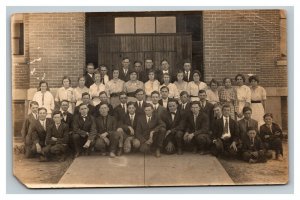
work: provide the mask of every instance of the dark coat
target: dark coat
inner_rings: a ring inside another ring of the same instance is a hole
[[[160,119],[162,115],[166,112],[167,112],[167,109],[163,107],[163,106],[159,104],[160,105],[156,108],[158,109],[154,109],[153,114],[157,114],[155,115],[158,116]]]
[[[85,79],[85,86],[88,88],[92,85],[94,84],[94,75],[93,73],[92,77],[87,73],[84,75]]]
[[[268,142],[273,140],[277,138],[278,138],[282,139],[283,137],[282,130],[278,124],[274,123],[272,123],[272,132],[270,129],[266,124],[263,124],[260,128],[260,134],[259,134],[261,139],[262,139],[263,142]],[[269,138],[265,138],[266,134],[267,135],[271,136]],[[275,133],[279,133],[279,136],[275,135]]]
[[[193,81],[193,77],[192,74],[193,76],[192,71],[193,70],[191,70],[188,78],[184,70],[183,73],[184,71],[184,76],[183,80],[187,82],[189,82]]]
[[[94,117],[90,115],[87,115],[87,117],[85,121],[81,115],[76,115],[74,116],[73,125],[73,133],[76,134],[80,135],[81,137],[85,137],[87,136],[87,132],[89,133],[88,135],[88,139],[90,140],[94,140],[95,137],[97,132],[96,131],[96,126]]]
[[[47,130],[52,126],[53,122],[53,120],[48,118],[46,118],[46,130],[44,129],[39,120],[37,120],[30,124],[30,125],[26,141],[27,146],[28,145],[35,144],[39,143],[42,147],[46,145],[46,138]]]
[[[125,114],[125,111],[122,107],[120,103],[119,105],[116,106],[113,111],[113,115],[116,119],[118,121],[123,121],[123,120],[126,115],[128,111],[128,107],[126,111],[127,111]],[[126,106],[127,108],[127,103]]]
[[[95,116],[97,111],[95,106],[94,106],[90,104],[88,104],[88,110],[89,108],[88,114],[94,116]],[[74,111],[74,115],[80,115],[79,108],[79,106],[76,106]]]
[[[37,121],[33,115],[32,113],[31,113],[27,115],[27,117],[24,122],[22,126],[21,133],[21,135],[23,139],[24,142],[25,140],[25,139],[28,133],[30,125],[31,124],[35,121]]]
[[[119,69],[119,79],[124,80],[122,81],[126,82],[130,80],[130,75],[131,69],[129,68],[125,76],[124,71],[122,67],[120,68]]]
[[[136,108],[136,114],[140,115],[144,114],[144,108],[146,104],[145,100],[144,102],[143,100],[142,107],[141,109],[138,105],[138,102],[135,102],[134,104]]]
[[[72,114],[67,111],[66,121],[63,117],[62,120],[62,122],[68,125],[69,131],[72,131],[73,115],[74,114]]]
[[[67,124],[63,123],[61,123],[57,130],[56,126],[54,122],[47,130],[46,137],[46,145],[64,144],[68,144],[69,138],[69,128]],[[57,141],[54,141],[50,138],[53,137],[57,138]]]
[[[184,117],[185,117],[184,113],[183,113],[179,110],[178,109],[175,115],[174,120],[173,122],[172,119],[172,114],[168,111],[164,112],[162,116],[161,115],[161,120],[165,123],[167,132],[168,130],[175,131],[184,131],[185,123]]]
[[[103,133],[108,132],[110,134],[112,134],[115,130],[116,132],[117,127],[117,123],[116,119],[112,116],[108,115],[106,118],[106,126],[104,123],[104,117],[100,115],[101,116],[97,117],[95,121],[96,125],[97,134],[98,136]]]
[[[193,133],[195,133],[195,137],[196,136],[200,134],[208,134],[209,132],[209,121],[208,117],[205,113],[199,112],[199,113],[196,120],[196,125],[194,122],[194,116],[192,112],[187,115],[187,121],[186,132]]]
[[[237,122],[229,117],[229,128],[230,130],[231,138],[228,139],[229,142],[234,142],[232,141],[238,142],[239,138],[239,128]],[[216,119],[214,124],[213,131],[213,139],[219,139],[221,138],[224,131],[224,127],[225,125],[223,121],[223,117],[219,119]]]
[[[251,140],[250,140],[249,136],[246,137],[244,137],[242,141],[242,152],[250,152],[259,151],[264,149],[263,144],[261,140],[257,135],[254,140],[254,145],[251,144]]]
[[[119,121],[122,123],[119,123],[119,127],[122,128],[125,133],[130,134],[130,131],[128,127],[130,126],[131,127],[135,130],[133,131],[136,131],[138,118],[139,118],[139,115],[135,114],[135,116],[133,122],[131,122],[130,117],[128,112],[122,119],[122,121]]]
[[[258,122],[256,120],[252,119],[251,119],[247,121],[247,120],[243,118],[244,119],[239,120],[238,123],[240,136],[241,140],[242,138],[247,136],[247,126],[248,128],[250,127],[255,129],[258,135]]]
[[[99,110],[100,106],[100,104],[99,104],[95,107],[93,116],[96,118],[100,116]],[[111,116],[115,115],[114,114],[114,110],[112,105],[110,104],[108,104],[109,110],[108,114]]]
[[[206,102],[205,107],[200,109],[202,110],[201,111],[205,113],[208,117],[209,118],[209,122],[212,123],[214,117],[213,108],[214,107],[213,104],[212,104],[207,101]]]

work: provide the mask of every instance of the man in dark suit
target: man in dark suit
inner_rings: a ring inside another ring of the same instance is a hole
[[[139,116],[136,113],[135,103],[133,102],[129,102],[128,105],[128,111],[123,117],[120,121],[117,131],[122,133],[121,136],[121,143],[123,146],[124,151],[125,153],[129,153],[131,151],[132,147],[137,150],[140,146],[140,142],[135,136],[135,132],[137,125],[137,121]]]
[[[165,108],[167,108],[169,97],[168,98],[169,94],[169,88],[166,86],[164,86],[160,88],[161,99],[158,101],[159,104]]]
[[[30,104],[30,112],[31,110],[30,114],[27,115],[27,117],[24,122],[22,126],[21,133],[22,138],[24,142],[25,145],[25,140],[28,133],[29,128],[31,123],[32,123],[38,119],[38,109],[39,107],[38,102],[34,101],[31,101]]]
[[[44,149],[44,153],[47,159],[51,158],[54,156],[59,158],[59,161],[64,161],[66,157],[66,153],[68,148],[69,136],[69,129],[68,125],[62,122],[62,118],[63,116],[61,112],[62,111],[54,111],[52,114],[54,123],[47,129],[46,138],[46,146]]]
[[[241,141],[246,135],[247,137],[247,131],[249,127],[251,127],[255,129],[257,134],[258,132],[258,122],[255,120],[251,118],[252,110],[250,107],[244,107],[242,111],[243,111],[244,118],[238,121],[238,122],[240,137]]]
[[[147,74],[145,74],[146,71],[142,69],[142,62],[140,61],[135,61],[134,63],[134,67],[133,65],[135,72],[136,70],[137,76],[137,80],[141,81],[145,83],[144,80],[146,75],[147,77]]]
[[[181,103],[178,108],[180,110],[183,112],[187,113],[191,112],[191,106],[189,100],[189,96],[187,92],[186,91],[182,91],[180,94],[180,99]]]
[[[29,158],[34,156],[37,154],[41,155],[40,156],[40,161],[46,161],[46,156],[45,158],[44,152],[46,136],[47,129],[52,126],[53,122],[51,118],[46,118],[47,113],[47,109],[43,107],[42,107],[38,109],[38,120],[32,122],[30,125],[25,141],[25,154],[26,158]]]
[[[88,92],[84,92],[83,94],[82,92],[82,100],[83,104],[87,105],[88,109],[88,114],[94,116],[96,115],[96,110],[95,106],[91,105],[90,102],[91,104],[90,94]],[[77,106],[76,108],[75,106],[74,115],[80,115],[79,106]]]
[[[136,111],[137,115],[145,114],[144,113],[144,107],[146,103],[144,99],[145,99],[145,93],[143,89],[137,89],[136,92],[135,96],[137,100],[135,103]]]
[[[192,146],[193,148],[193,153],[197,153],[198,148],[199,149],[201,155],[205,154],[206,152],[209,148],[211,144],[211,138],[209,134],[209,121],[208,117],[205,113],[200,111],[200,105],[198,101],[195,101],[191,103],[191,110],[192,112],[187,115],[187,123],[185,132],[184,137],[184,141],[187,145],[188,146]]]
[[[182,120],[185,118],[184,113],[177,109],[178,107],[178,101],[174,99],[168,101],[168,110],[163,114],[161,118],[164,123],[165,123],[166,127],[166,134],[163,145],[165,150],[167,154],[172,154],[175,152],[175,148],[177,148],[177,152],[180,156],[182,154],[183,138],[184,131],[185,125],[185,120]]]
[[[99,110],[100,116],[97,117],[95,121],[96,125],[97,133],[95,140],[95,149],[96,151],[100,151],[103,155],[106,155],[106,148],[110,147],[109,148],[109,155],[112,159],[116,156],[115,154],[117,150],[117,148],[119,152],[117,153],[120,157],[121,153],[121,150],[122,146],[118,146],[120,141],[121,133],[117,131],[117,122],[114,117],[108,114],[109,110],[108,104],[105,102],[101,102],[99,105]]]
[[[88,113],[88,109],[89,110],[87,105],[83,103],[82,102],[79,106],[79,110],[80,114],[74,116],[73,125],[73,136],[72,136],[75,149],[75,158],[79,156],[82,152],[85,154],[89,155],[94,144],[94,140],[96,135],[96,126],[95,122],[94,117],[89,114]]]
[[[225,104],[222,109],[222,113],[223,115],[221,119],[217,119],[215,122],[213,130],[213,144],[212,153],[216,156],[222,155],[226,155],[232,157],[237,155],[238,151],[237,144],[239,140],[239,130],[238,125],[236,121],[230,118],[230,105]]]
[[[146,82],[150,79],[149,78],[148,76],[150,71],[152,70],[154,71],[155,79],[158,80],[158,77],[159,71],[155,69],[155,67],[153,65],[153,60],[150,58],[146,58],[145,61],[145,70],[144,68],[142,75],[141,73],[142,79],[141,81],[145,83]]]
[[[73,130],[72,129],[73,115],[73,113],[72,115],[69,111],[68,113],[69,106],[69,102],[67,100],[63,100],[62,99],[61,104],[60,110],[62,114],[62,122],[68,125],[69,131]]]
[[[153,91],[151,94],[151,98],[154,111],[152,112],[155,114],[159,117],[161,117],[165,111],[166,113],[167,111],[167,109],[163,107],[163,106],[159,104],[160,96],[159,92],[157,91]]]
[[[140,142],[141,144],[140,151],[144,153],[149,152],[151,146],[155,148],[155,155],[156,157],[160,157],[160,151],[162,147],[163,143],[163,140],[165,136],[165,126],[163,122],[159,119],[159,117],[154,114],[153,113],[153,106],[150,104],[146,104],[144,108],[145,114],[141,115],[138,119],[136,131],[136,136]]]
[[[119,71],[119,79],[120,79],[126,82],[130,80],[130,70],[129,65],[130,67],[130,62],[129,58],[123,58],[122,62],[122,66]]]
[[[169,74],[170,79],[170,83],[172,83],[174,80],[174,76],[171,72],[169,68],[169,64],[167,60],[165,60],[165,59],[161,61],[161,70],[158,70],[157,73],[157,80],[162,84],[164,83],[163,78],[164,74]]]
[[[193,81],[192,72],[191,70],[192,66],[190,61],[186,60],[186,62],[185,60],[183,65],[184,71],[184,78],[183,80],[187,82]]]
[[[88,88],[92,85],[94,84],[94,74],[95,68],[93,63],[88,63],[86,69],[87,73],[84,75],[85,79],[85,86]]]
[[[122,121],[127,113],[128,113],[127,96],[128,95],[124,92],[120,92],[119,95],[120,104],[115,107],[113,111],[114,114],[113,115],[116,119],[118,121]]]
[[[109,109],[108,114],[111,116],[115,115],[114,114],[114,110],[112,105],[108,103],[108,99],[109,101],[107,93],[104,91],[103,91],[99,93],[99,96],[100,102],[105,103],[108,105]],[[95,118],[99,116],[100,116],[99,110],[100,108],[100,104],[98,104],[95,108],[94,116]]]
[[[205,113],[208,117],[209,118],[209,122],[212,123],[214,117],[213,110],[213,104],[209,103],[207,100],[207,95],[205,90],[199,90],[198,97],[199,95],[200,103],[200,109],[201,107],[200,111]]]

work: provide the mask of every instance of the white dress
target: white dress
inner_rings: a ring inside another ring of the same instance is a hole
[[[200,100],[198,96],[199,90],[206,90],[207,88],[207,84],[203,82],[201,82],[198,84],[197,85],[194,81],[190,81],[192,82],[189,82],[187,87],[187,91],[190,96],[191,103],[193,101],[198,101]]]
[[[95,82],[94,84],[90,86],[89,91],[90,96],[92,100],[93,105],[95,106],[99,104],[100,103],[100,99],[99,96],[100,92],[105,91],[106,91],[105,85],[102,83],[101,82],[98,86]]]
[[[240,113],[242,113],[242,111],[246,103],[249,103],[250,106],[251,102],[251,91],[249,87],[245,85],[241,85],[243,86],[237,86],[236,88],[237,96],[238,108],[237,112]],[[238,120],[243,118],[241,118],[237,117]]]
[[[82,94],[86,92],[89,93],[89,90],[85,85],[84,88],[82,88],[78,87],[74,89],[74,93],[76,104],[76,106],[80,105],[82,102]]]
[[[167,87],[169,88],[169,93],[168,97],[171,98],[179,99],[179,93],[177,88],[175,84],[171,83],[169,83]],[[164,84],[160,86],[160,90],[163,86],[167,86]]]
[[[75,98],[74,93],[74,89],[71,87],[67,88],[67,89],[63,87],[62,87],[58,89],[56,94],[55,101],[60,102],[63,100],[66,100],[70,102],[69,105],[70,105],[68,111],[73,114],[74,109],[72,103],[73,101],[74,103]]]
[[[43,95],[41,91],[37,91],[34,95],[32,101],[34,101],[38,102],[39,106],[40,107],[38,108],[43,107],[47,109],[47,118],[51,118],[52,110],[54,110],[55,106],[54,102],[54,98],[52,94],[48,91],[44,92],[44,98]]]
[[[263,116],[265,113],[265,111],[262,102],[264,100],[266,100],[266,92],[264,88],[260,86],[256,86],[258,87],[254,89],[252,87],[250,88],[251,92],[251,103],[252,115],[252,119],[258,121],[258,125],[259,127],[264,124]]]

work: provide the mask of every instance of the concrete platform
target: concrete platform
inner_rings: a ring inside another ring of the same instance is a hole
[[[144,156],[139,154],[128,155],[114,158],[110,158],[106,156],[98,156],[80,157],[76,158],[58,183],[57,187],[122,187],[149,186],[185,186],[208,185],[234,185],[234,183],[220,163],[215,157],[207,155],[202,156],[193,154],[185,154],[180,156],[176,155],[164,155],[160,158],[157,158],[151,155]]]

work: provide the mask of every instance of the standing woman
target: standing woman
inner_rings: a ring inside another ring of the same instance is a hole
[[[239,120],[243,118],[243,108],[246,107],[250,107],[251,103],[251,91],[249,87],[244,84],[245,82],[245,76],[242,74],[237,74],[235,78],[235,80],[237,84],[236,90],[237,92],[237,100],[238,106],[237,115],[237,119]]]
[[[100,92],[105,91],[105,86],[101,81],[101,77],[100,73],[96,72],[94,78],[95,76],[95,82],[94,84],[90,86],[89,91],[90,96],[92,100],[92,105],[95,106],[99,104],[100,103],[100,99],[99,96]]]
[[[71,80],[68,76],[64,76],[62,80],[62,87],[58,89],[56,94],[55,101],[58,106],[59,109],[60,107],[60,103],[62,100],[66,100],[69,101],[70,105],[68,111],[73,114],[73,113],[75,106],[75,101],[74,90],[71,86]]]
[[[251,102],[252,114],[252,118],[258,121],[258,125],[260,126],[265,123],[263,117],[265,113],[266,103],[266,92],[264,88],[258,85],[259,81],[258,77],[256,76],[252,76],[250,77],[249,78],[249,82],[251,86],[250,88],[251,92]]]
[[[126,92],[128,97],[128,102],[133,101],[131,102],[135,102],[138,100],[135,97],[136,90],[139,89],[143,89],[144,91],[144,83],[138,80],[137,79],[137,72],[135,71],[131,71],[130,74],[130,80],[125,83],[124,86],[124,92]]]
[[[174,98],[178,100],[179,100],[180,95],[176,86],[174,83],[170,83],[170,79],[171,79],[170,75],[168,73],[164,73],[163,76],[163,83],[160,87],[160,89],[164,86],[168,87],[169,91],[168,97],[170,98]]]
[[[232,80],[229,78],[224,78],[223,81],[224,87],[220,89],[219,94],[219,99],[222,106],[226,104],[228,104],[230,107],[230,117],[234,120],[236,120],[237,102],[237,95],[236,91],[232,86]]]
[[[187,87],[188,83],[182,79],[184,79],[184,72],[181,70],[180,69],[177,73],[176,77],[177,79],[174,83],[176,86],[179,93],[179,95],[182,91],[186,91],[187,89]]]
[[[148,103],[152,102],[151,98],[151,94],[153,91],[157,91],[159,92],[160,83],[159,81],[155,79],[155,70],[151,69],[148,72],[148,79],[149,79],[145,84],[145,88],[146,100]]]
[[[85,85],[86,79],[85,81],[85,76],[82,76],[78,78],[78,88],[77,86],[74,90],[74,94],[76,103],[76,106],[79,106],[82,102],[82,94],[86,92],[87,92],[88,94],[89,90]]]
[[[191,103],[193,101],[198,101],[200,100],[198,96],[199,90],[206,90],[207,88],[207,84],[201,81],[200,82],[201,75],[200,71],[196,70],[194,70],[193,73],[192,78],[193,76],[193,81],[189,82],[187,86],[187,91],[190,96]]]
[[[105,84],[106,88],[107,95],[110,96],[110,103],[113,107],[114,108],[121,103],[119,98],[120,94],[123,90],[124,86],[124,81],[120,79],[119,78],[119,70],[120,69],[116,68],[113,71],[113,78]]]
[[[206,91],[207,97],[208,102],[214,104],[218,103],[220,102],[219,97],[219,84],[217,80],[213,79],[212,79],[209,84],[210,88]]]
[[[39,107],[43,107],[47,109],[47,118],[52,118],[51,114],[55,107],[54,98],[50,91],[49,86],[48,88],[48,84],[46,81],[42,80],[39,84],[38,90],[34,95],[32,101],[34,101],[38,102]]]

